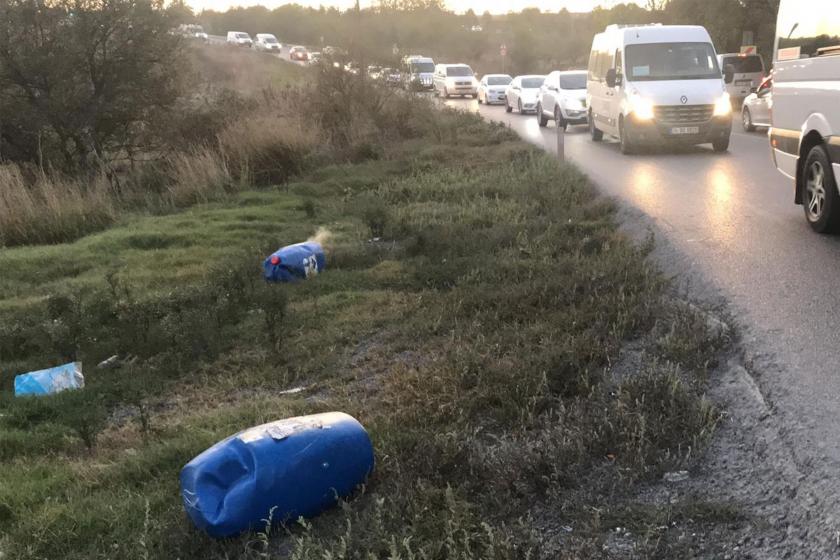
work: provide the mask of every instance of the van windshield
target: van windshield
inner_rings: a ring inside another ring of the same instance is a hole
[[[250,38],[248,34],[246,33],[236,33],[236,37],[241,39],[245,39]]]
[[[467,66],[451,66],[446,68],[446,75],[450,77],[461,77],[472,76],[473,72],[471,68]]]
[[[434,72],[434,63],[430,62],[415,62],[410,64],[411,72],[414,73],[430,73]]]
[[[679,80],[700,79],[720,79],[721,75],[712,46],[708,43],[653,43],[647,44],[627,45],[626,50],[626,68],[629,80],[635,81]]]
[[[264,43],[273,44],[277,43],[278,41],[273,37],[263,37],[262,39]]]

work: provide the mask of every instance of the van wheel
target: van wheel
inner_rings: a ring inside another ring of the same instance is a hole
[[[744,107],[742,111],[742,121],[743,129],[747,132],[752,132],[756,130],[756,128],[753,123],[751,118],[751,114],[748,108]]]
[[[620,150],[622,154],[627,155],[631,155],[635,153],[636,149],[635,144],[631,141],[627,132],[625,128],[623,116],[619,118],[619,132]]]
[[[599,130],[595,125],[595,124],[592,112],[590,111],[588,116],[589,126],[591,138],[594,142],[601,142],[603,138],[603,131]]]
[[[838,231],[840,224],[840,197],[837,191],[837,184],[827,152],[821,144],[811,149],[809,153],[802,173],[803,189],[803,204],[806,218],[813,230],[819,233],[829,233]]]
[[[512,108],[507,100],[506,100],[505,104],[506,106],[505,108],[507,113],[511,113],[512,112]]]
[[[712,143],[714,152],[721,153],[725,152],[729,149],[730,141],[730,135],[726,135],[717,139]]]
[[[540,103],[538,103],[537,108],[537,117],[538,123],[540,127],[547,127],[548,120],[545,116],[542,107]]]
[[[554,115],[554,120],[558,128],[562,128],[564,131],[567,130],[568,124],[566,120],[563,117],[559,107],[555,106]]]

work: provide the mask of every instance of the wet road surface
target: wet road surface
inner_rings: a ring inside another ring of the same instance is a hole
[[[840,309],[840,237],[815,235],[807,224],[801,207],[793,204],[793,185],[773,167],[766,132],[745,133],[735,118],[730,152],[716,155],[708,146],[653,152],[624,157],[614,140],[592,143],[586,127],[570,127],[565,136],[565,157],[581,168],[602,191],[647,214],[692,271],[698,271],[729,303],[730,309],[744,329],[756,366],[755,376],[762,391],[783,421],[795,453],[803,463],[840,461],[840,337],[836,318]],[[479,113],[485,118],[506,123],[526,140],[556,154],[556,130],[553,124],[540,128],[534,115],[507,114],[502,106],[479,105],[475,100],[456,99],[445,102],[450,106]]]

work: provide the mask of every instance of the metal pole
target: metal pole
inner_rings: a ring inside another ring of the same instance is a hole
[[[555,123],[556,128],[557,144],[557,156],[558,160],[562,162],[565,161],[565,152],[564,148],[565,140],[565,132],[564,127],[559,124],[561,123]]]

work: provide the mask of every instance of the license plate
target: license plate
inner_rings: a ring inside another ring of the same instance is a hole
[[[753,80],[736,80],[735,83],[735,85],[751,85],[752,81]]]
[[[700,130],[699,131],[699,127],[671,127],[671,134],[675,135],[698,134]]]

